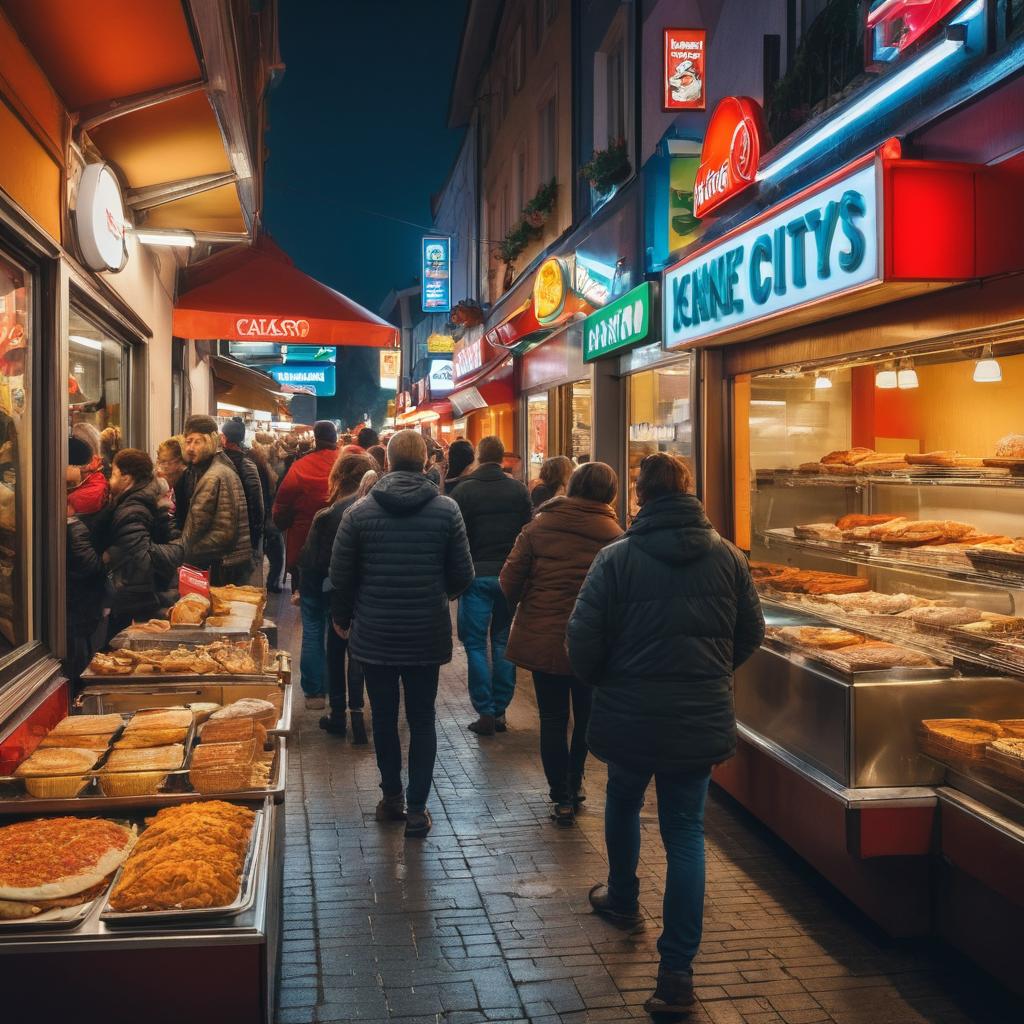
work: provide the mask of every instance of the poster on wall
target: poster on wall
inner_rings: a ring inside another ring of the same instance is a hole
[[[663,82],[664,86],[663,107],[664,111],[704,110],[706,106],[706,33],[704,29],[666,28],[664,32],[664,49]]]
[[[397,390],[401,356],[400,349],[381,349],[379,355],[379,387],[384,390]]]
[[[451,238],[446,236],[427,236],[422,239],[422,282],[421,307],[424,312],[451,312]]]

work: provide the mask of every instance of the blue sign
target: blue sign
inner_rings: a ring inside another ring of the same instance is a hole
[[[299,345],[287,344],[285,361],[289,364],[300,363],[336,363],[337,349],[333,346]]]
[[[424,312],[450,312],[452,307],[451,296],[451,238],[446,236],[427,236],[422,239],[422,264],[421,307]]]
[[[281,366],[270,366],[265,369],[277,383],[299,393],[311,394],[320,397],[333,397],[336,392],[336,368],[334,364],[296,364],[291,363]]]

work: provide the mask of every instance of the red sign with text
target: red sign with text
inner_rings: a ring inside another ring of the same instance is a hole
[[[875,0],[867,13],[867,28],[875,35],[874,44],[875,57],[889,59],[901,53],[949,15],[962,0]]]
[[[706,217],[724,203],[751,185],[756,177],[762,150],[767,147],[768,138],[762,109],[756,101],[748,97],[726,97],[718,104],[708,124],[701,154],[701,161],[694,184],[694,214],[699,218]]]
[[[706,32],[702,29],[665,28],[664,33],[663,94],[663,109],[667,111],[702,110],[706,109]]]

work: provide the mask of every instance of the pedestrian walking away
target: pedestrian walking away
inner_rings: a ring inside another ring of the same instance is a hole
[[[478,718],[468,727],[479,735],[491,735],[506,728],[505,714],[515,690],[515,667],[505,656],[511,622],[508,606],[498,580],[498,575],[521,529],[532,518],[532,507],[526,487],[506,474],[501,467],[506,454],[502,441],[496,436],[482,438],[477,449],[478,468],[463,479],[451,494],[461,510],[470,544],[476,578],[459,602],[458,633],[467,654],[469,695]]]
[[[464,439],[458,439],[449,446],[447,461],[448,467],[444,483],[444,493],[450,496],[455,487],[463,481],[471,472],[475,461],[475,451],[472,445]]]
[[[452,661],[452,637],[449,604],[473,582],[473,565],[460,508],[426,478],[427,450],[421,433],[402,429],[391,438],[387,450],[387,472],[367,495],[344,512],[334,544],[330,568],[332,619],[339,636],[348,640],[350,653],[363,665],[372,715],[372,726],[382,794],[376,813],[377,821],[406,820],[406,836],[425,837],[432,825],[427,803],[432,783],[437,744],[434,708],[441,665]],[[409,729],[408,790],[403,794],[401,746],[398,731],[400,691],[404,693],[406,717]]]
[[[363,715],[364,701],[364,684],[362,668],[347,650],[349,642],[330,627],[330,566],[334,542],[344,512],[357,500],[360,482],[372,464],[367,455],[349,453],[338,456],[329,479],[328,506],[318,512],[314,518],[299,560],[298,579],[303,632],[300,662],[301,684],[304,694],[313,707],[321,706],[326,688],[330,702],[330,714],[320,718],[320,727],[333,735],[346,736],[346,711],[350,712],[353,742],[364,745],[367,741]]]
[[[188,418],[185,425],[185,454],[189,464],[187,490],[190,496],[182,534],[185,563],[210,572],[211,582],[215,584],[246,584],[251,570],[251,548],[246,501],[240,480],[232,464],[220,450],[219,431],[215,420],[209,416],[196,414]]]
[[[661,960],[655,992],[644,1006],[650,1012],[683,1012],[693,1003],[692,962],[700,946],[705,882],[703,816],[711,767],[732,757],[737,749],[732,674],[757,649],[764,637],[764,620],[745,556],[714,532],[692,490],[692,475],[681,458],[657,452],[642,460],[636,487],[640,513],[623,538],[604,549],[591,566],[567,626],[568,653],[576,675],[596,688],[588,735],[590,750],[608,765],[605,833],[609,864],[608,885],[595,885],[589,898],[596,913],[630,927],[640,923],[639,898],[640,811],[652,776],[657,788],[659,823],[668,865],[663,907],[663,930],[657,946]]]
[[[554,497],[545,503],[534,520],[524,527],[501,571],[499,581],[514,616],[506,653],[507,660],[532,671],[540,719],[540,753],[553,807],[552,817],[560,826],[571,826],[583,800],[584,768],[587,755],[586,734],[591,709],[592,687],[573,676],[565,644],[566,626],[587,571],[600,549],[623,534],[612,507],[617,493],[617,476],[608,464],[594,462],[576,469],[569,480],[567,496]],[[571,708],[573,723],[571,742],[566,742]]]
[[[278,528],[286,533],[286,569],[290,574],[295,570],[313,518],[317,512],[327,504],[330,474],[337,457],[337,429],[331,421],[318,421],[314,426],[314,451],[304,457],[295,460],[280,483],[273,507],[273,519]],[[297,589],[293,578],[293,590]]]
[[[264,491],[257,465],[244,445],[246,431],[244,423],[237,417],[225,422],[221,431],[222,450],[232,464],[241,482],[247,505],[249,536],[253,557],[254,583],[262,585],[262,563],[263,555],[262,542],[265,516]]]
[[[530,492],[531,502],[535,510],[547,501],[555,497],[566,493],[569,481],[574,468],[572,462],[568,457],[559,455],[545,460],[540,468],[540,481]]]

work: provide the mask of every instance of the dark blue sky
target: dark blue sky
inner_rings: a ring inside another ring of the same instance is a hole
[[[265,221],[267,228],[300,268],[375,311],[391,288],[409,285],[417,274],[420,236],[430,225],[430,196],[443,185],[462,136],[446,128],[448,100],[465,14],[466,0],[283,0],[279,5],[281,51],[288,70],[269,102],[269,157],[266,167]]]

